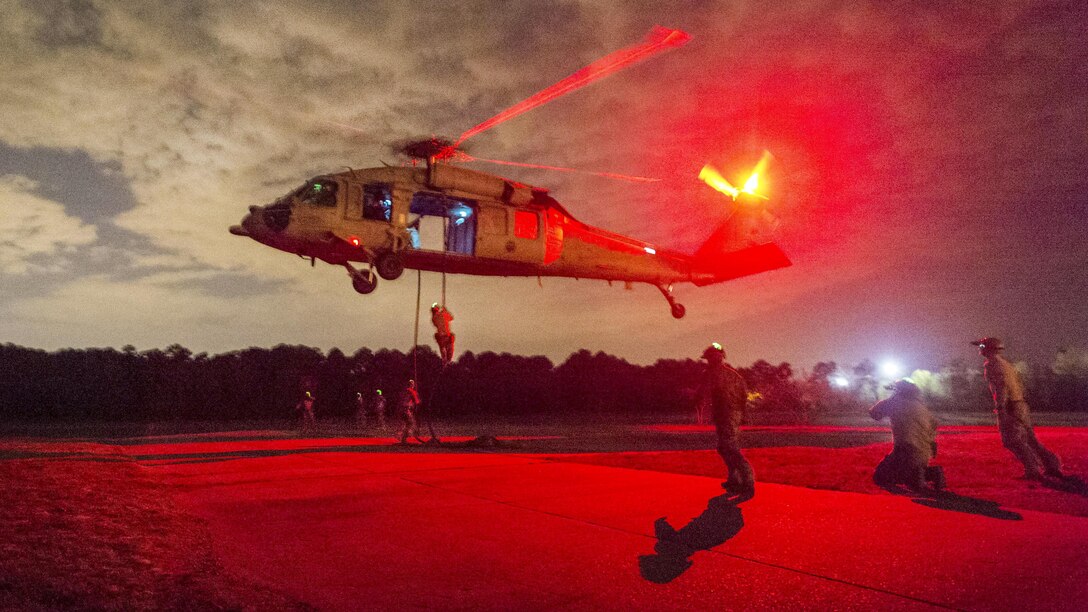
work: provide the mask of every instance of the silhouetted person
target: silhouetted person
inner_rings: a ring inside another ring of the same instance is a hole
[[[1030,418],[1030,408],[1025,399],[1024,387],[1019,374],[1010,362],[1001,355],[1004,349],[1003,343],[998,338],[986,337],[970,343],[978,348],[980,353],[985,359],[983,371],[993,398],[998,425],[1004,447],[1011,451],[1023,465],[1025,478],[1038,480],[1044,475],[1064,479],[1059,458],[1037,440]]]
[[[385,397],[381,389],[375,389],[370,402],[370,411],[378,425],[383,431],[386,427],[386,402]]]
[[[424,441],[420,438],[417,420],[417,412],[421,402],[419,394],[414,380],[409,380],[407,386],[403,391],[400,399],[401,405],[401,416],[403,420],[402,428],[398,435],[400,443],[406,443],[409,434],[413,435],[416,440],[422,443]]]
[[[877,466],[873,480],[882,487],[904,485],[917,492],[925,489],[927,480],[933,482],[934,489],[941,490],[946,486],[943,471],[939,466],[928,466],[936,453],[935,424],[929,409],[923,404],[921,390],[911,381],[904,379],[887,386],[894,392],[892,396],[873,405],[868,411],[874,420],[881,420],[886,417],[890,418],[893,435],[893,450]]]
[[[454,318],[451,312],[437,303],[434,303],[431,308],[432,322],[436,329],[434,337],[439,348],[442,361],[444,366],[448,366],[451,362],[454,351],[455,336],[451,331],[450,324]]]
[[[311,391],[306,391],[296,406],[296,411],[300,413],[302,422],[301,427],[304,430],[316,427],[316,420],[313,407],[315,399]]]
[[[725,352],[719,343],[714,343],[704,351],[702,357],[708,363],[699,400],[709,403],[718,438],[718,451],[728,469],[728,478],[721,486],[731,493],[739,495],[750,495],[754,493],[754,472],[751,466],[741,453],[739,442],[739,431],[747,398],[747,391],[745,383],[739,373],[725,364]]]

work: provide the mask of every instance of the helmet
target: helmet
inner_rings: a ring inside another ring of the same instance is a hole
[[[720,356],[723,360],[725,356],[725,352],[721,344],[714,342],[704,350],[702,357],[704,359],[709,359],[715,356]]]
[[[977,347],[981,350],[999,351],[1004,349],[1004,345],[1000,339],[993,337],[985,337],[971,342],[972,345]]]
[[[885,386],[885,388],[896,393],[905,393],[918,392],[919,389],[915,383],[908,378],[904,378],[895,381]]]
[[[440,309],[440,307],[439,303],[436,302],[432,304],[431,309],[432,311],[436,311]]]

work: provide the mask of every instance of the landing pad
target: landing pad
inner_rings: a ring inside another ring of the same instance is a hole
[[[422,447],[405,452],[359,452],[346,440],[267,440],[136,444],[123,450],[164,482],[175,497],[208,524],[216,557],[229,572],[322,609],[609,609],[688,608],[895,609],[948,608],[977,610],[1074,608],[1088,597],[1088,518],[1007,508],[972,498],[932,500],[820,490],[760,483],[754,498],[734,504],[724,494],[716,478],[568,462],[562,455],[478,452],[434,452]]]

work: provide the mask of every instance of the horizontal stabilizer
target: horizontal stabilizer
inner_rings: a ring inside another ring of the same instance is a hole
[[[697,272],[710,273],[713,277],[713,281],[701,283],[696,282],[697,285],[711,284],[791,266],[791,261],[779,246],[773,243],[765,243],[730,252],[714,253],[704,245],[695,255],[695,267]]]

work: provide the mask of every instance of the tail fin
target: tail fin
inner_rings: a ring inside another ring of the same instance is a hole
[[[693,259],[697,279],[700,272],[712,276],[711,280],[694,283],[701,286],[791,266],[791,261],[779,246],[768,239],[775,223],[773,217],[754,219],[747,215],[734,215],[719,227],[695,253]]]

